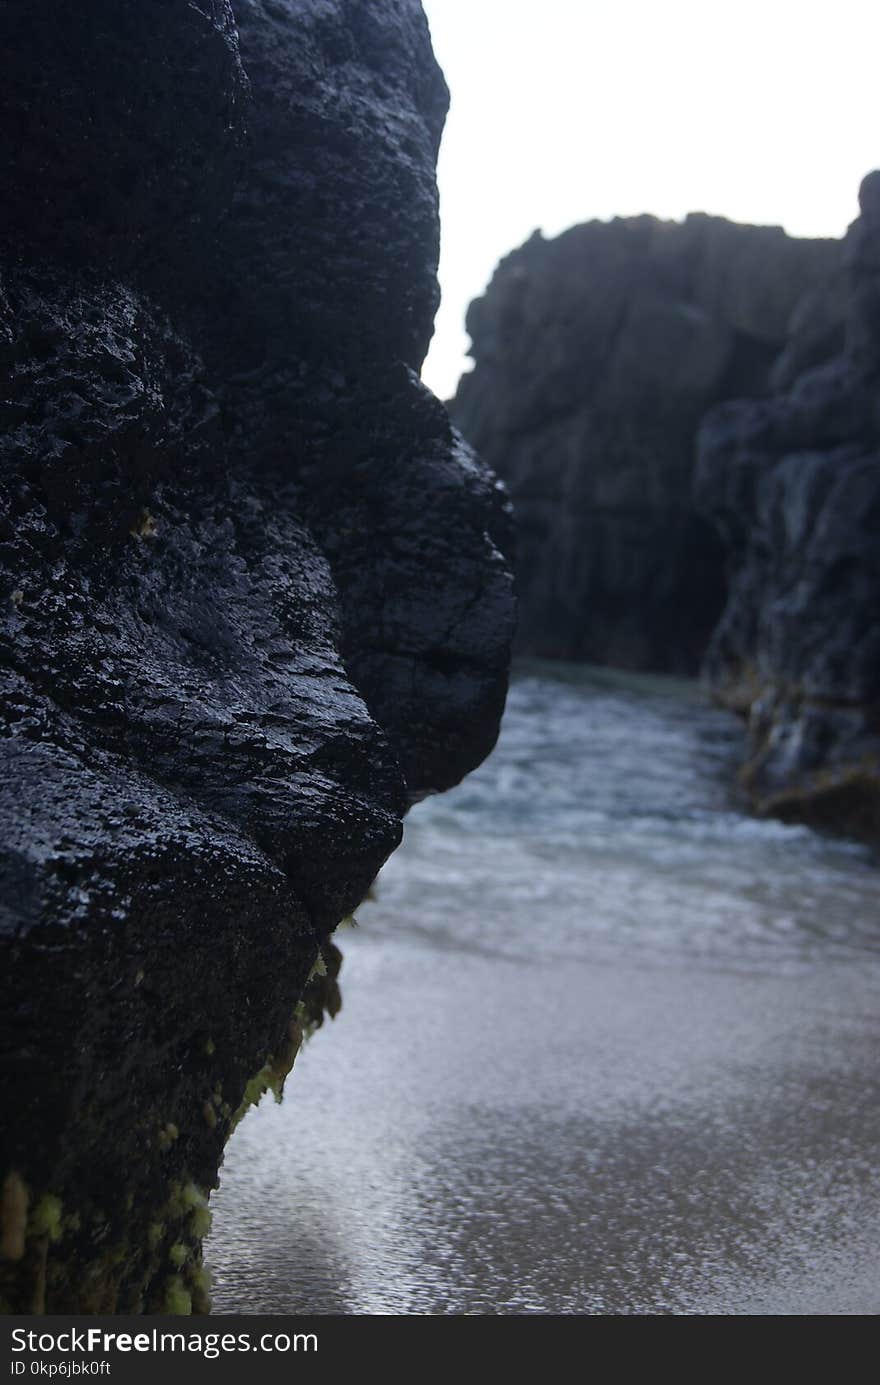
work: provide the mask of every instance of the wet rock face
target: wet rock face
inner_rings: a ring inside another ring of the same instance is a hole
[[[0,1168],[0,1306],[61,1311],[197,1309],[206,1303],[199,1248],[225,1139],[254,1090],[280,1084],[303,1032],[297,1005],[329,932],[355,906],[398,839],[408,801],[456,782],[492,748],[503,703],[512,615],[509,575],[500,551],[509,523],[501,492],[415,377],[432,328],[437,244],[434,162],[447,97],[416,1],[288,0],[164,4],[161,12],[122,1],[87,8],[9,4],[14,64],[3,99],[0,342],[4,379],[0,412],[0,875],[0,1070],[5,1121]]]
[[[844,264],[849,280],[843,351],[799,375],[786,391],[764,400],[728,403],[711,412],[700,430],[696,501],[716,524],[727,548],[731,573],[730,595],[706,659],[706,673],[715,697],[747,718],[751,753],[744,777],[756,804],[763,809],[854,828],[876,837],[880,826],[880,466],[880,173],[866,177],[860,193],[861,214],[844,239]]]
[[[706,408],[722,399],[767,388],[769,372],[786,340],[795,307],[808,287],[826,292],[797,318],[799,356],[826,351],[841,327],[832,277],[839,248],[832,242],[791,240],[779,229],[742,226],[696,214],[680,225],[642,217],[578,226],[549,242],[537,235],[501,263],[484,298],[473,303],[467,318],[476,368],[462,379],[450,411],[466,436],[507,483],[517,514],[518,641],[525,652],[659,671],[695,673],[725,600],[724,553],[715,531],[693,504],[693,439]]]
[[[412,797],[452,785],[489,752],[503,705],[511,621],[508,572],[496,549],[507,540],[506,502],[492,477],[451,429],[447,414],[415,380],[429,343],[438,296],[436,277],[439,237],[434,165],[449,94],[437,67],[425,61],[427,30],[419,5],[410,0],[299,5],[243,0],[236,8],[244,63],[257,99],[249,117],[255,156],[233,206],[199,260],[199,275],[186,285],[187,307],[210,370],[224,378],[229,444],[236,453],[287,478],[332,570],[341,608],[340,646],[347,666],[375,718],[391,736]]]
[[[185,238],[204,237],[229,197],[242,154],[247,93],[229,0],[164,4],[149,21],[139,0],[90,0],[87,23],[79,6],[40,0],[5,0],[3,7],[4,41],[8,57],[0,100],[0,166],[3,189],[2,244],[18,246],[27,259],[39,251],[75,261],[93,258],[126,266],[164,258]]]

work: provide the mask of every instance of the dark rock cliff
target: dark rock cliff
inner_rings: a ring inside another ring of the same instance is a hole
[[[696,500],[723,536],[730,563],[730,594],[705,663],[714,697],[747,718],[751,755],[743,776],[757,808],[850,828],[880,837],[880,172],[866,177],[860,191],[861,216],[852,224],[842,248],[849,289],[845,297],[845,340],[839,353],[799,374],[788,365],[781,382],[790,386],[770,399],[725,403],[709,414],[699,433]]]
[[[190,1311],[207,1303],[199,1247],[224,1143],[239,1114],[262,1089],[279,1086],[322,999],[307,981],[334,958],[327,934],[357,904],[398,838],[411,799],[452,785],[492,748],[503,703],[512,615],[509,575],[500,551],[509,521],[498,487],[417,380],[436,306],[437,215],[434,165],[447,99],[418,0],[170,0],[157,11],[134,0],[98,0],[85,8],[42,0],[7,0],[2,11],[10,75],[0,95],[0,353],[4,369],[0,409],[0,700],[0,1078],[5,1116],[0,1163],[0,1305],[8,1311]]]
[[[506,482],[517,513],[518,646],[525,652],[658,671],[695,673],[725,600],[724,552],[715,529],[695,507],[692,494],[694,436],[705,409],[720,400],[764,390],[781,349],[789,347],[782,371],[828,352],[841,334],[835,277],[838,243],[789,239],[779,228],[740,226],[718,218],[692,214],[680,225],[646,216],[578,226],[549,242],[537,235],[501,262],[484,298],[472,303],[467,321],[476,368],[462,378],[450,411],[463,432]]]

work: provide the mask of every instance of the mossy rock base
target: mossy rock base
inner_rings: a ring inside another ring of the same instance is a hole
[[[53,1191],[48,1192],[26,1174],[30,1163],[23,1148],[16,1168],[7,1172],[0,1189],[0,1306],[12,1313],[201,1313],[210,1310],[209,1278],[202,1264],[202,1241],[210,1227],[209,1194],[216,1181],[225,1142],[245,1113],[270,1090],[278,1101],[304,1038],[341,1007],[338,979],[342,953],[328,940],[318,954],[313,948],[303,984],[303,995],[276,1034],[273,1046],[250,1078],[243,1080],[239,1064],[223,1070],[223,1041],[200,1038],[192,1050],[191,1069],[179,1086],[173,1121],[152,1121],[145,1112],[140,1159],[133,1159],[132,1145],[123,1138],[96,1142],[101,1164],[89,1168],[89,1178],[66,1177],[62,1166],[51,1176]],[[84,1119],[100,1127],[103,1117],[101,1103],[92,1101]],[[192,1176],[196,1167],[203,1182]]]

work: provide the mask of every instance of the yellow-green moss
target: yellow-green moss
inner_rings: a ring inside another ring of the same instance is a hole
[[[189,1224],[195,1238],[200,1241],[207,1235],[211,1227],[212,1221],[212,1214],[208,1208],[198,1207],[191,1213]]]
[[[249,1109],[258,1103],[267,1091],[272,1091],[275,1101],[281,1103],[285,1081],[293,1065],[304,1038],[304,1031],[300,1016],[301,1008],[299,1004],[288,1027],[287,1037],[277,1053],[269,1057],[262,1067],[247,1083],[241,1101],[232,1118],[233,1130]]]
[[[148,510],[144,509],[130,531],[133,538],[140,540],[149,539],[155,537],[158,532],[158,526],[155,519]]]
[[[39,1200],[33,1210],[30,1220],[30,1231],[37,1236],[47,1236],[50,1242],[56,1242],[60,1240],[63,1234],[62,1218],[63,1214],[62,1202],[58,1197],[52,1194],[46,1193]]]
[[[321,950],[319,948],[316,959],[311,969],[306,982],[306,986],[316,977],[325,977],[327,974],[327,967]]]
[[[207,1195],[198,1185],[191,1181],[184,1184],[174,1182],[170,1186],[170,1194],[167,1206],[168,1215],[173,1219],[182,1219],[188,1216],[196,1209],[207,1209]]]
[[[174,1122],[168,1122],[159,1130],[158,1141],[158,1146],[161,1152],[166,1152],[179,1137],[179,1130],[177,1126]]]
[[[164,1310],[169,1314],[176,1315],[192,1315],[192,1301],[191,1296],[182,1279],[178,1276],[172,1276],[167,1282],[165,1288]]]

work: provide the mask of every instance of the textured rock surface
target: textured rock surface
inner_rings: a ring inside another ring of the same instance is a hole
[[[0,1070],[5,1111],[0,1176],[0,1301],[7,1310],[186,1310],[206,1304],[198,1251],[223,1145],[239,1111],[262,1089],[282,1083],[310,1011],[297,1006],[330,929],[357,904],[398,838],[410,799],[454,783],[492,747],[503,702],[512,613],[509,576],[498,548],[509,522],[499,489],[416,379],[436,303],[437,220],[433,166],[447,99],[417,0],[239,0],[169,0],[157,25],[148,7],[124,0],[68,8],[20,2],[3,6],[14,76],[2,94],[0,509],[1,774],[0,779]]]
[[[755,803],[763,809],[855,828],[876,837],[880,831],[880,173],[867,176],[860,191],[861,214],[844,241],[844,265],[849,279],[844,347],[840,354],[800,375],[787,391],[769,399],[722,404],[708,416],[700,432],[696,492],[698,504],[715,521],[727,547],[731,569],[730,596],[707,657],[706,672],[716,698],[747,717],[751,756],[744,776]]]
[[[473,303],[467,316],[476,368],[462,379],[451,409],[458,426],[508,484],[518,518],[519,645],[526,652],[661,671],[695,672],[724,602],[723,550],[713,529],[696,510],[692,500],[693,438],[706,407],[722,399],[763,390],[791,325],[798,328],[787,369],[807,355],[828,352],[840,325],[833,276],[840,247],[833,241],[792,241],[780,229],[741,226],[697,214],[678,225],[647,216],[578,226],[549,242],[536,235],[501,263],[484,298]],[[792,316],[808,286],[814,300]]]

